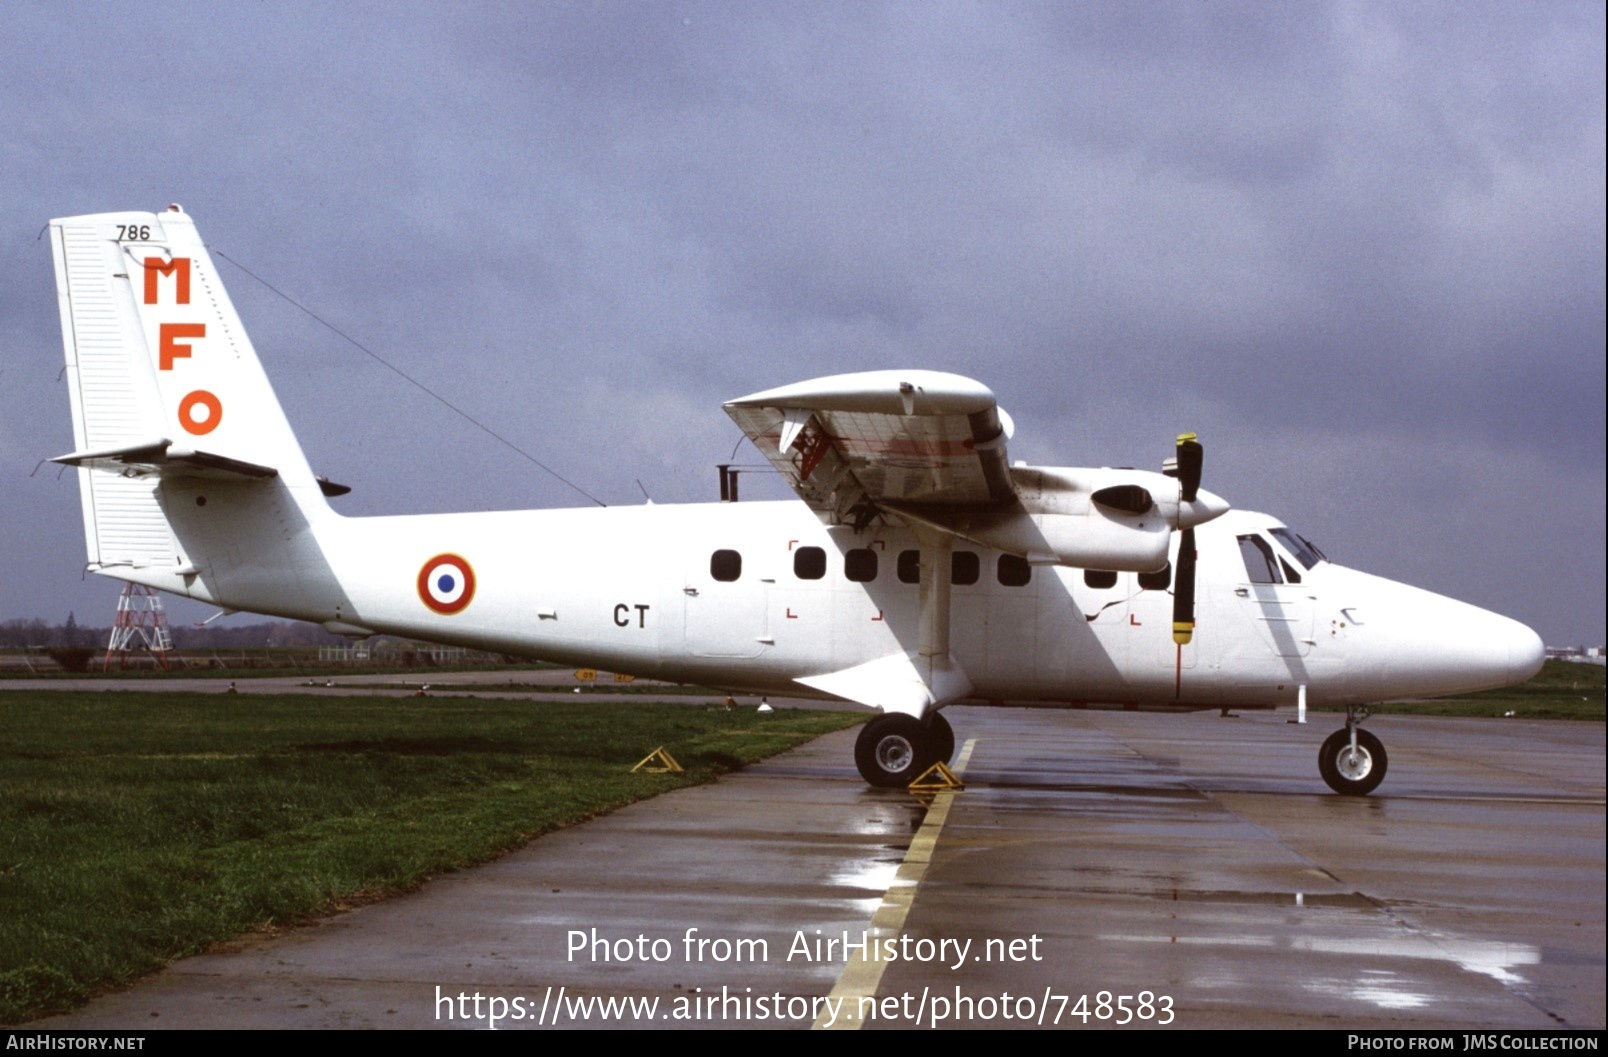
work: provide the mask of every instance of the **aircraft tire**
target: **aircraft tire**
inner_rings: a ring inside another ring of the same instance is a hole
[[[933,739],[937,759],[947,763],[953,760],[956,745],[954,730],[941,712],[934,711],[928,719],[930,735]]]
[[[1350,750],[1350,733],[1344,728],[1328,736],[1319,752],[1319,769],[1325,783],[1338,794],[1352,796],[1366,796],[1382,782],[1387,770],[1388,758],[1381,741],[1368,731],[1359,729],[1357,733],[1357,752],[1354,758]]]
[[[873,718],[863,727],[856,742],[855,760],[862,777],[871,785],[884,788],[904,787],[917,778],[938,759],[936,739],[928,726],[921,721],[907,715],[894,713]]]

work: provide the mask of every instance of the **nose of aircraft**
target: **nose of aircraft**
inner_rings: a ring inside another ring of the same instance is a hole
[[[1540,671],[1544,658],[1544,647],[1538,635],[1527,626],[1515,620],[1462,602],[1431,595],[1433,602],[1421,604],[1418,612],[1428,619],[1419,634],[1431,660],[1426,667],[1442,669],[1442,676],[1466,683],[1469,690],[1511,685],[1527,680]]]
[[[1347,677],[1353,691],[1384,699],[1465,693],[1520,683],[1538,673],[1545,658],[1540,636],[1524,624],[1492,612],[1424,590],[1352,572],[1343,595],[1354,591],[1359,605],[1342,610],[1355,622],[1354,650],[1348,658]]]
[[[1524,624],[1505,618],[1498,618],[1510,626],[1503,632],[1507,650],[1509,684],[1515,684],[1528,680],[1539,672],[1545,661],[1545,647],[1538,634]]]

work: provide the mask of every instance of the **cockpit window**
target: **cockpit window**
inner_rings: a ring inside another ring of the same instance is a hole
[[[1271,535],[1281,544],[1308,570],[1312,569],[1318,562],[1325,559],[1320,551],[1303,538],[1286,528],[1274,528],[1269,530]]]
[[[1239,548],[1246,567],[1248,582],[1255,584],[1275,584],[1283,582],[1272,548],[1263,538],[1257,535],[1238,536]]]

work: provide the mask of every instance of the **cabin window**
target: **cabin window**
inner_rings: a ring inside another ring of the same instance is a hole
[[[1254,535],[1238,536],[1239,547],[1246,569],[1248,582],[1255,584],[1276,584],[1282,582],[1279,572],[1277,562],[1270,545],[1259,536]]]
[[[713,580],[724,582],[731,582],[740,579],[742,567],[742,559],[740,553],[734,550],[726,549],[721,549],[713,552],[710,562],[710,574]]]
[[[1109,589],[1116,585],[1118,576],[1117,572],[1109,570],[1084,569],[1084,581],[1086,586],[1096,589]]]
[[[1172,568],[1170,563],[1159,570],[1154,572],[1140,573],[1137,578],[1139,589],[1144,590],[1166,590],[1170,587],[1172,578]]]
[[[899,553],[896,563],[896,571],[898,580],[903,583],[910,584],[919,584],[920,573],[919,550],[904,550]]]
[[[826,558],[824,550],[820,547],[804,546],[796,549],[794,553],[794,572],[796,577],[803,580],[818,580],[824,576],[826,568]]]
[[[1031,567],[1025,559],[1017,555],[1001,554],[997,564],[997,577],[1001,585],[1012,587],[1023,586],[1029,583],[1031,575]]]
[[[870,582],[876,579],[878,568],[878,558],[873,550],[866,548],[849,549],[845,554],[844,572],[847,579],[854,582]]]
[[[953,551],[951,555],[951,584],[965,586],[977,583],[980,577],[980,562],[977,554],[969,551]],[[900,582],[911,584],[920,583],[920,564],[919,551],[907,550],[900,553],[897,560],[897,574]]]

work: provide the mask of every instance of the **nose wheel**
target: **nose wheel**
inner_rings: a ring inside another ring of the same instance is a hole
[[[875,717],[863,727],[856,742],[855,761],[862,776],[870,785],[886,788],[896,788],[908,785],[940,759],[947,761],[954,752],[954,733],[947,721],[936,711],[923,719],[895,713]]]
[[[1326,784],[1336,793],[1349,796],[1364,796],[1372,792],[1384,778],[1388,764],[1387,754],[1380,740],[1371,733],[1357,726],[1358,719],[1349,710],[1347,727],[1333,733],[1324,742],[1319,754],[1319,771]]]

